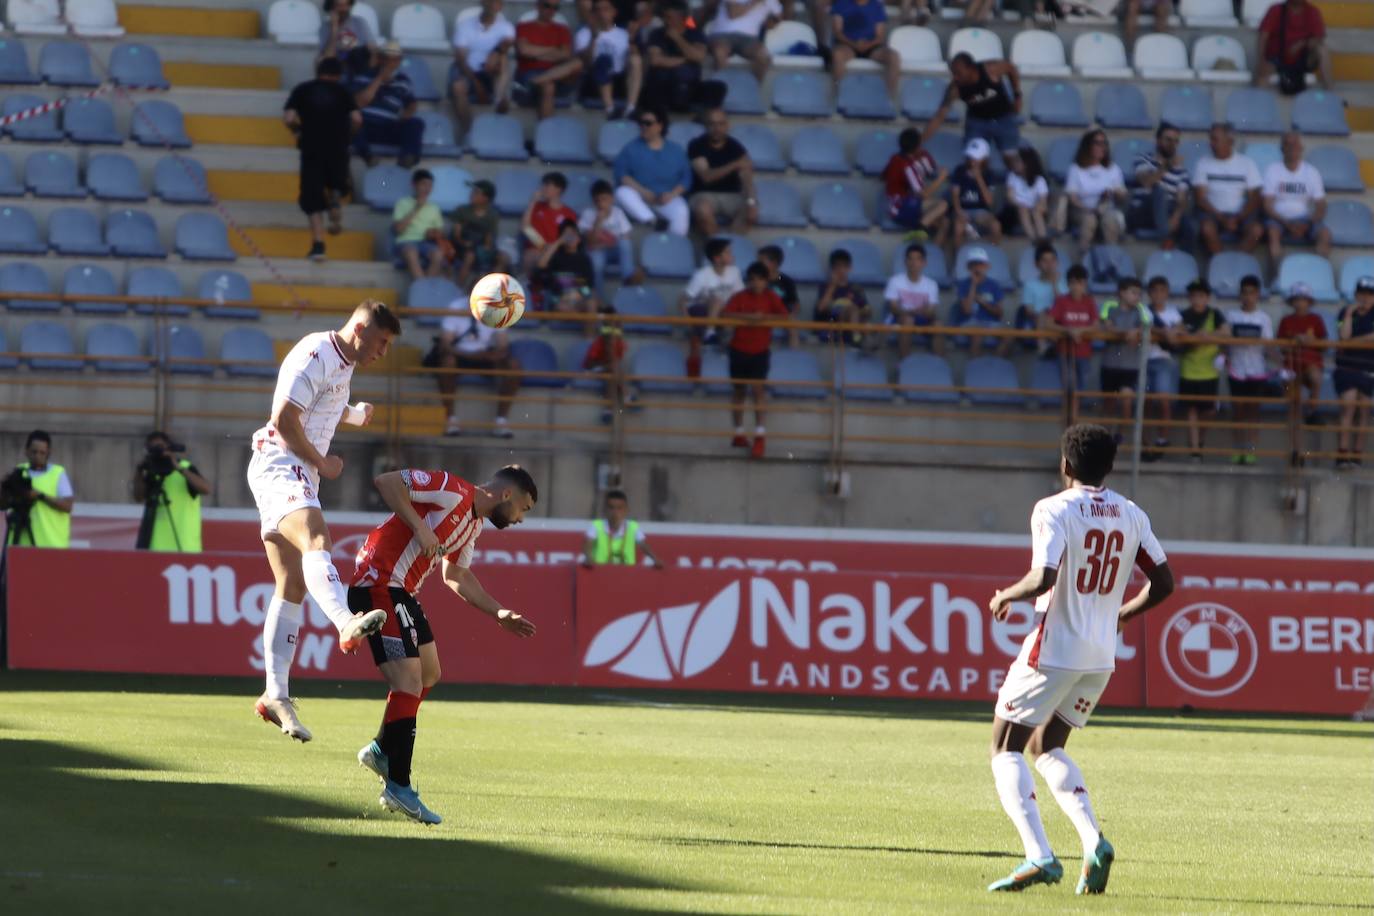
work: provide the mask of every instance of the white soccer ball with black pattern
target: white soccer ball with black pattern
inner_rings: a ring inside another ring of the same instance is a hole
[[[524,313],[526,302],[526,293],[517,279],[505,273],[492,273],[483,277],[473,286],[469,299],[470,310],[474,317],[485,325],[499,329],[507,328],[518,322]]]

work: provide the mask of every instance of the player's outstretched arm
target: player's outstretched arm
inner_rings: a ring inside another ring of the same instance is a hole
[[[1036,598],[1052,589],[1057,579],[1057,569],[1048,567],[1029,570],[1024,577],[1014,585],[996,592],[989,603],[989,609],[995,619],[999,621],[1005,620],[1010,611],[1010,607],[1013,602]]]
[[[494,618],[502,628],[520,637],[528,637],[535,634],[535,625],[516,612],[504,608],[488,594],[472,571],[445,558],[443,568],[443,576],[445,583],[452,591],[469,604]]]
[[[1138,594],[1120,608],[1118,619],[1118,629],[1122,628],[1132,618],[1142,614],[1166,600],[1175,590],[1175,580],[1168,563],[1163,563],[1146,571],[1147,583]]]
[[[374,478],[374,485],[386,504],[411,530],[420,544],[422,556],[432,558],[438,556],[442,551],[442,546],[433,530],[418,513],[414,507],[409,489],[400,471],[391,471]]]
[[[338,456],[323,456],[309,440],[305,433],[301,420],[302,407],[290,401],[283,401],[274,412],[272,419],[273,425],[292,454],[316,468],[323,477],[331,480],[339,477],[343,468],[343,460]]]

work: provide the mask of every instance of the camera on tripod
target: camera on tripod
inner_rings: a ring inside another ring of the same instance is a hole
[[[155,502],[161,490],[163,480],[176,471],[176,463],[172,457],[172,453],[183,453],[186,447],[179,443],[169,443],[155,442],[147,445],[145,457],[139,468],[148,492],[145,500]]]
[[[30,496],[33,488],[31,479],[26,468],[19,467],[14,469],[0,481],[0,510],[4,511],[9,534],[8,541],[12,543],[21,543],[25,537],[31,544],[33,540],[31,521],[32,502]]]

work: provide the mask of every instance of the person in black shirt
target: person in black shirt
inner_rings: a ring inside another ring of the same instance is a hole
[[[1374,398],[1374,349],[1343,348],[1336,351],[1333,382],[1341,402],[1341,418],[1338,439],[1337,469],[1360,467],[1371,403]],[[1374,276],[1363,276],[1356,281],[1354,304],[1343,309],[1339,317],[1339,339],[1344,342],[1374,344]]]
[[[925,137],[932,138],[943,123],[954,102],[959,99],[967,105],[963,139],[966,144],[974,138],[983,138],[1005,157],[1017,157],[1020,144],[1018,116],[1023,105],[1019,69],[1007,60],[989,60],[979,63],[968,53],[962,51],[950,60],[949,67],[952,78],[940,107],[922,132]]]
[[[569,219],[561,223],[557,240],[545,246],[538,259],[535,272],[536,284],[543,293],[544,308],[556,311],[596,313],[601,306],[593,291],[595,272],[591,260],[584,247],[581,234],[576,221]],[[594,324],[589,322],[584,327],[589,336],[596,333]]]
[[[308,256],[311,260],[323,260],[325,256],[324,233],[324,213],[329,212],[329,234],[337,234],[342,231],[340,200],[351,188],[349,165],[351,135],[362,125],[362,117],[353,96],[341,82],[343,68],[337,57],[325,57],[316,64],[316,79],[301,83],[293,89],[284,107],[283,121],[297,136],[297,144],[300,155],[300,182],[299,205],[309,221],[313,241]]]
[[[757,259],[768,271],[769,287],[781,300],[791,316],[796,317],[799,300],[796,284],[792,278],[780,270],[784,259],[784,253],[778,245],[767,245],[757,250]],[[800,342],[799,333],[796,329],[788,328],[788,347],[797,347]]]
[[[662,26],[652,32],[648,41],[648,64],[641,96],[673,111],[686,112],[702,100],[702,67],[708,56],[708,44],[701,29],[687,25],[687,8],[683,0],[668,0],[661,10]]]
[[[721,221],[742,232],[752,228],[758,217],[752,161],[743,145],[729,135],[729,122],[723,109],[712,109],[705,116],[706,132],[688,143],[687,152],[694,174],[691,196],[691,209],[699,231],[708,238],[717,234]],[[744,215],[743,226],[735,224],[742,211]]]

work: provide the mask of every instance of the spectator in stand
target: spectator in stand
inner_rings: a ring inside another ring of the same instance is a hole
[[[1245,252],[1252,252],[1263,236],[1264,229],[1260,222],[1262,178],[1253,160],[1235,150],[1234,128],[1228,123],[1219,123],[1212,126],[1209,134],[1211,153],[1201,158],[1195,167],[1193,178],[1195,205],[1199,213],[1199,230],[1202,244],[1210,256],[1222,251],[1223,242],[1239,240]]]
[[[1162,122],[1156,132],[1156,148],[1152,151],[1141,154],[1132,165],[1138,188],[1131,194],[1127,223],[1132,230],[1151,230],[1161,234],[1160,247],[1169,250],[1179,247],[1190,251],[1195,245],[1195,229],[1192,218],[1192,193],[1190,177],[1179,149],[1181,136],[1179,129],[1168,122]]]
[[[658,107],[642,109],[637,117],[640,136],[623,147],[613,164],[617,201],[631,219],[640,223],[653,223],[656,231],[669,231],[676,235],[687,235],[690,222],[690,212],[685,195],[693,180],[693,172],[686,153],[681,146],[667,138],[668,120],[666,111]]]
[[[433,175],[427,169],[417,169],[412,176],[412,194],[400,199],[393,208],[391,229],[394,239],[394,249],[401,266],[407,269],[413,279],[439,276],[445,263],[439,246],[443,239],[444,219],[439,207],[430,200],[434,183]]]
[[[885,167],[883,175],[889,215],[896,224],[912,233],[925,233],[927,238],[933,237],[937,246],[943,247],[948,236],[949,223],[948,219],[949,207],[941,195],[949,173],[939,167],[929,152],[922,148],[920,131],[914,128],[905,128],[898,137],[899,151],[893,155]]]
[[[1227,362],[1231,398],[1250,399],[1270,396],[1269,379],[1271,374],[1268,364],[1268,348],[1257,344],[1237,344],[1228,347]],[[1271,340],[1275,337],[1271,316],[1259,309],[1261,282],[1259,277],[1247,274],[1240,282],[1240,308],[1231,310],[1225,315],[1233,337],[1248,340]],[[1231,402],[1233,423],[1239,424],[1233,428],[1233,439],[1236,451],[1231,460],[1236,465],[1255,465],[1256,432],[1254,425],[1259,419],[1259,404],[1244,400]]]
[[[1325,351],[1311,347],[1297,347],[1285,350],[1287,369],[1292,381],[1305,396],[1301,398],[1305,406],[1303,423],[1310,426],[1320,425],[1321,419],[1315,403],[1321,396]],[[1280,321],[1277,331],[1277,338],[1305,343],[1327,340],[1326,324],[1323,317],[1313,312],[1314,300],[1312,290],[1307,284],[1299,282],[1291,285],[1286,299],[1292,311]]]
[[[867,59],[883,68],[889,96],[896,98],[901,65],[899,54],[886,45],[887,16],[883,0],[835,0],[831,5],[832,52],[832,73],[837,84],[844,76],[849,62],[856,59]]]
[[[1051,330],[1050,313],[1058,296],[1068,293],[1068,287],[1061,274],[1057,250],[1049,242],[1040,242],[1034,250],[1034,254],[1037,277],[1027,281],[1021,286],[1021,301],[1015,317],[1014,327],[1021,330]],[[1036,346],[1041,356],[1047,354],[1051,348],[1047,340],[1028,341]]]
[[[543,307],[555,312],[593,314],[599,311],[600,303],[593,290],[595,269],[583,245],[581,234],[575,217],[567,219],[561,224],[556,241],[545,246],[538,259],[534,276],[534,285],[542,297]],[[589,337],[596,333],[596,326],[589,321],[582,327]]]
[[[607,491],[604,500],[604,517],[596,519],[587,530],[583,554],[583,565],[590,569],[598,565],[620,565],[639,566],[637,552],[642,552],[651,562],[654,569],[663,569],[664,565],[653,552],[639,523],[628,518],[628,498],[624,491],[616,489]]]
[[[964,101],[966,109],[963,139],[966,144],[974,138],[981,138],[1000,151],[1008,162],[1017,155],[1020,146],[1019,119],[1022,103],[1019,69],[1007,60],[990,60],[979,63],[968,52],[960,52],[950,60],[949,67],[952,78],[939,108],[926,126],[923,135],[931,138],[938,131],[955,101]]]
[[[1080,264],[1074,264],[1067,272],[1069,292],[1056,298],[1049,313],[1049,326],[1066,334],[1069,339],[1059,341],[1059,353],[1070,358],[1075,371],[1076,391],[1083,391],[1087,388],[1093,353],[1093,342],[1085,333],[1099,327],[1099,311],[1096,303],[1088,290],[1088,271]]]
[[[601,375],[605,380],[605,395],[611,407],[603,409],[601,419],[604,424],[610,424],[614,418],[612,407],[616,405],[635,406],[635,396],[627,389],[626,368],[627,347],[622,326],[616,322],[603,320],[597,329],[597,335],[588,347],[583,359],[582,369]],[[598,312],[603,315],[615,314],[614,307],[602,301]]]
[[[731,447],[751,447],[744,430],[744,405],[747,395],[752,398],[755,421],[754,438],[750,453],[752,458],[763,459],[765,452],[765,411],[766,393],[764,383],[769,376],[773,328],[752,326],[759,322],[788,318],[788,309],[769,286],[769,269],[759,262],[750,265],[746,273],[746,288],[731,297],[722,313],[726,316],[750,322],[734,328],[729,347],[729,371],[733,383],[731,412],[734,429]]]
[[[512,438],[513,434],[507,423],[514,397],[521,386],[520,363],[512,354],[507,333],[484,325],[472,315],[466,295],[449,302],[451,314],[443,319],[439,336],[434,339],[434,346],[423,362],[427,368],[442,370],[435,376],[446,418],[445,436],[461,435],[461,424],[457,413],[456,396],[459,378],[455,371],[478,371],[495,370],[507,373],[492,378],[498,397],[495,425],[492,435],[502,438]]]
[[[347,62],[351,52],[357,48],[365,48],[371,53],[376,52],[377,42],[366,20],[352,14],[354,0],[325,0],[323,7],[325,16],[320,28],[320,44],[316,59],[317,63],[326,58],[337,58],[342,65]]]
[[[1103,327],[1116,335],[1106,341],[1103,348],[1100,377],[1101,390],[1107,395],[1114,395],[1123,428],[1129,428],[1133,419],[1136,397],[1139,387],[1142,333],[1151,324],[1150,310],[1142,301],[1142,286],[1136,277],[1126,277],[1118,281],[1116,298],[1103,301],[1100,316]]]
[[[1332,244],[1330,230],[1322,223],[1327,207],[1326,195],[1322,176],[1314,166],[1303,160],[1303,143],[1299,131],[1289,131],[1283,135],[1281,143],[1283,161],[1271,163],[1265,171],[1263,183],[1263,199],[1269,255],[1276,274],[1281,259],[1283,243],[1314,243],[1318,255],[1329,259]]]
[[[560,88],[570,88],[576,85],[583,71],[583,60],[573,52],[572,34],[567,25],[558,20],[559,0],[539,0],[535,19],[520,22],[516,27],[516,47],[517,59],[513,97],[522,105],[535,104],[540,120],[554,114],[557,93]]]
[[[1129,49],[1134,49],[1139,31],[1139,21],[1141,13],[1153,13],[1154,32],[1167,32],[1169,28],[1169,21],[1173,11],[1173,0],[1126,0],[1123,15],[1123,34],[1125,46]]]
[[[582,58],[584,66],[582,94],[584,98],[599,97],[608,120],[634,116],[643,83],[643,57],[632,44],[627,30],[617,24],[617,9],[613,0],[596,0],[593,16],[575,34],[574,49]]]
[[[771,63],[771,57],[762,39],[764,32],[779,22],[782,10],[778,0],[720,0],[715,17],[706,30],[717,70],[727,67],[730,56],[737,55],[747,60],[756,78],[762,83]]]
[[[567,187],[567,181],[562,172],[548,172],[542,177],[540,187],[534,192],[522,218],[522,241],[526,244],[522,268],[526,277],[531,274],[535,262],[546,247],[558,241],[562,225],[568,221],[577,222],[578,214],[563,202],[563,195]]]
[[[661,9],[662,26],[651,32],[648,41],[648,65],[645,81],[645,94],[657,104],[677,112],[685,112],[707,101],[708,96],[720,96],[710,100],[713,106],[723,101],[723,92],[708,92],[703,84],[703,67],[708,55],[707,41],[701,30],[688,22],[688,10],[684,0],[666,0]]]
[[[494,207],[495,188],[491,181],[478,180],[471,183],[470,203],[458,207],[453,214],[451,241],[457,266],[457,284],[465,288],[475,268],[479,276],[495,271],[505,272],[509,267],[505,254],[497,248],[497,236],[499,229],[499,219]]]
[[[865,292],[851,281],[852,257],[845,249],[835,248],[829,256],[829,275],[826,283],[822,285],[815,309],[814,321],[850,324],[868,324],[871,320],[869,306]],[[843,336],[845,342],[850,345],[858,346],[864,343],[862,332],[846,331]]]
[[[904,257],[905,270],[895,274],[889,279],[884,290],[884,298],[888,311],[888,322],[903,327],[935,327],[938,323],[939,288],[935,281],[923,275],[926,264],[926,252],[922,245],[913,243],[907,246]],[[898,334],[899,357],[905,358],[910,352],[915,336],[909,333]],[[932,353],[943,354],[944,338],[938,334],[929,338]]]
[[[1021,148],[1018,155],[1008,161],[1009,173],[1006,180],[1008,206],[1014,211],[1016,222],[1032,243],[1042,242],[1049,238],[1048,221],[1049,189],[1042,162],[1038,153],[1033,147],[1028,145]]]
[[[631,227],[627,215],[616,204],[613,190],[608,182],[598,180],[591,187],[592,205],[584,210],[578,221],[594,271],[594,285],[598,298],[609,302],[605,294],[604,282],[607,267],[613,263],[618,266],[622,281],[628,285],[637,285],[644,276],[636,267],[633,247],[630,237]]]
[[[705,133],[689,141],[687,154],[693,173],[691,209],[698,231],[708,238],[715,235],[724,221],[743,234],[753,227],[758,217],[758,205],[754,182],[753,163],[743,145],[729,135],[729,121],[723,109],[715,108],[705,113]],[[742,224],[736,222],[743,215]]]
[[[1202,463],[1205,435],[1201,423],[1209,421],[1215,416],[1220,377],[1218,366],[1219,345],[1209,342],[1190,342],[1178,345],[1180,373],[1179,392],[1181,398],[1180,409],[1187,417],[1190,459],[1195,463]],[[1205,280],[1198,279],[1188,285],[1188,308],[1181,313],[1180,332],[1189,336],[1220,337],[1229,335],[1229,328],[1222,313],[1211,305],[1211,288]]]
[[[1128,196],[1123,173],[1118,165],[1112,162],[1106,133],[1097,128],[1087,132],[1081,137],[1074,161],[1068,171],[1064,194],[1060,201],[1056,216],[1056,229],[1062,232],[1071,224],[1077,229],[1080,251],[1086,253],[1093,245],[1099,229],[1106,244],[1115,245],[1125,230],[1125,217],[1120,207]]]
[[[988,165],[991,149],[987,141],[981,138],[976,138],[968,142],[964,152],[964,162],[956,168],[952,176],[954,228],[954,244],[957,249],[967,241],[979,239],[986,235],[993,244],[1000,243],[1002,234],[1000,221],[995,211],[995,198],[991,188]]]
[[[1163,457],[1162,449],[1170,447],[1170,425],[1172,418],[1172,397],[1177,394],[1176,367],[1172,351],[1174,330],[1182,323],[1182,316],[1178,309],[1169,303],[1170,287],[1166,277],[1156,276],[1149,279],[1147,286],[1149,317],[1152,341],[1147,363],[1147,394],[1151,396],[1147,404],[1147,413],[1156,412],[1159,423],[1154,432],[1153,449],[1142,452],[1142,461],[1156,461]]]
[[[496,112],[503,113],[508,109],[512,71],[509,52],[516,42],[516,29],[502,11],[504,0],[482,0],[480,15],[456,18],[453,36],[454,62],[450,65],[448,76],[450,95],[457,119],[466,134],[472,123],[471,103],[486,105],[494,103]]]
[[[1367,431],[1371,401],[1374,396],[1374,349],[1337,349],[1333,382],[1341,403],[1340,429],[1338,435],[1337,469],[1361,468],[1365,436]],[[1342,310],[1339,317],[1339,336],[1341,341],[1374,344],[1374,276],[1363,276],[1356,282],[1355,302]]]
[[[1255,86],[1266,87],[1277,72],[1281,91],[1289,95],[1304,91],[1308,72],[1316,74],[1319,84],[1329,90],[1331,82],[1331,57],[1325,42],[1325,26],[1323,17],[1316,4],[1305,0],[1281,0],[1269,8],[1259,26],[1259,60],[1255,69]]]
[[[711,238],[705,245],[706,262],[694,272],[681,294],[679,305],[685,316],[696,318],[717,318],[733,295],[745,288],[739,269],[735,263],[729,239]],[[717,343],[717,329],[711,326],[703,334],[699,328],[693,328],[689,336],[690,346],[687,365],[689,377],[698,377],[700,373],[702,337],[708,345]]]
[[[800,302],[796,282],[781,269],[785,256],[781,248],[776,245],[767,245],[757,250],[758,261],[764,265],[768,272],[769,287],[778,297],[788,311],[789,316],[796,318]],[[795,329],[790,327],[787,331],[789,347],[797,347],[800,341],[799,332]]]
[[[300,190],[298,201],[309,222],[312,241],[307,257],[313,261],[323,261],[326,256],[324,240],[325,229],[324,216],[328,212],[330,235],[342,232],[342,198],[350,192],[349,145],[353,133],[362,126],[362,116],[352,95],[341,83],[343,69],[337,57],[321,57],[316,66],[316,78],[294,87],[284,107],[283,121],[298,137]]]
[[[353,93],[356,105],[362,110],[362,129],[354,135],[354,150],[371,166],[376,164],[376,157],[371,154],[371,143],[398,146],[398,164],[403,168],[413,167],[420,160],[425,123],[416,114],[418,105],[408,77],[399,70],[402,59],[400,47],[394,40],[384,45],[374,61],[366,48],[356,48],[350,54],[350,89]]]
[[[1003,306],[1004,292],[998,283],[989,276],[989,260],[986,250],[976,247],[968,253],[966,261],[968,276],[956,282],[955,302],[950,315],[949,325],[958,327],[965,326],[994,329],[1005,328]],[[997,356],[1005,356],[1009,349],[1010,338],[986,336],[983,341],[982,348],[995,350]],[[962,346],[968,345],[968,338],[957,338],[955,342]]]

